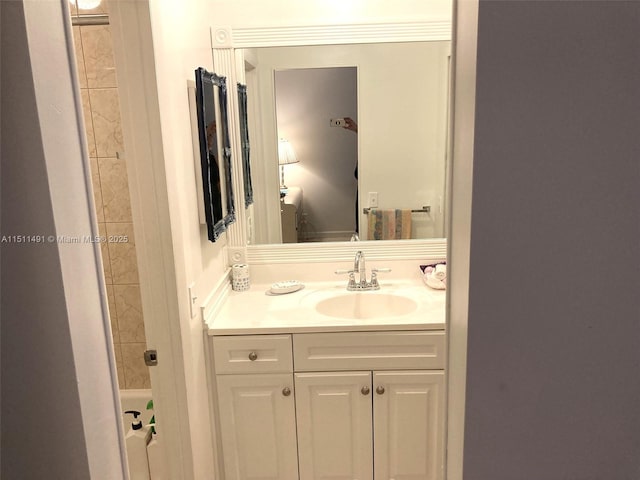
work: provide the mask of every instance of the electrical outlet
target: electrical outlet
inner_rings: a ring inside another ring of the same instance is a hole
[[[378,207],[378,192],[369,192],[368,195],[368,205],[370,208],[374,208]]]
[[[346,127],[346,122],[344,118],[337,118],[335,119],[330,119],[330,126],[333,127]]]

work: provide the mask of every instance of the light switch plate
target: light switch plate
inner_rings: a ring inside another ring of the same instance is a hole
[[[190,318],[194,318],[196,315],[198,308],[198,298],[196,294],[195,293],[195,284],[191,283],[188,287],[189,300],[190,314]]]
[[[370,208],[374,208],[378,207],[378,192],[369,192],[368,195],[368,205]]]

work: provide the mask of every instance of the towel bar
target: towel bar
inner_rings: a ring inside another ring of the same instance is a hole
[[[411,212],[414,213],[430,213],[430,206],[424,206],[420,209],[412,209]],[[363,213],[368,215],[371,209],[372,208],[366,207],[364,208],[363,209]]]

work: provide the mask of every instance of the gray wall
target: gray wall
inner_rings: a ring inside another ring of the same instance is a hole
[[[2,478],[89,478],[89,472],[75,370],[57,245],[53,243],[31,246],[15,243],[3,243],[1,271],[2,299],[1,313],[2,415]],[[33,84],[27,80],[32,76],[21,2],[2,2],[2,158],[1,197],[2,205],[1,236],[28,234],[56,235],[40,131]]]
[[[471,247],[467,389],[464,476],[465,480],[528,480],[577,479],[637,480],[640,476],[640,34],[640,2],[479,1],[476,125]]]
[[[0,477],[4,479],[79,478],[124,478],[124,459],[119,432],[119,402],[114,390],[116,383],[105,302],[100,302],[105,287],[99,281],[100,270],[99,245],[48,240],[49,236],[63,235],[76,238],[86,235],[97,235],[97,226],[88,201],[88,158],[81,148],[80,101],[72,87],[71,66],[63,20],[68,13],[65,2],[29,1],[1,2],[2,85],[1,98],[2,162],[1,191],[1,296],[1,435],[2,441]],[[32,244],[25,236],[41,240]]]

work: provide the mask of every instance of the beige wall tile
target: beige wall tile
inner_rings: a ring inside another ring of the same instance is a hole
[[[100,178],[98,160],[95,158],[90,158],[90,166],[94,198],[97,220],[98,223],[104,223],[105,219],[103,207],[103,200],[101,183]]]
[[[82,43],[81,36],[80,27],[76,26],[72,28],[74,43],[76,62],[78,74],[80,88],[87,88],[87,78],[86,74]]]
[[[123,145],[120,111],[118,92],[116,88],[89,89],[89,93],[97,154],[98,157],[115,157],[117,152],[124,150]]]
[[[106,285],[110,319],[113,343],[118,345],[120,342],[120,338],[118,326],[116,306],[115,298],[114,289],[113,285]]]
[[[126,382],[123,365],[119,365],[121,366],[117,366],[117,371],[118,385],[120,390],[122,390],[126,389]]]
[[[107,223],[107,241],[108,245],[112,279],[112,284],[139,284],[137,262],[133,227],[133,223]]]
[[[111,265],[108,244],[109,243],[105,241],[101,243],[101,248],[103,267],[103,271],[105,279],[105,284],[112,284],[113,280],[111,270]],[[107,238],[107,229],[105,223],[98,223],[100,237]]]
[[[148,368],[144,362],[144,351],[147,349],[145,343],[129,343],[120,345],[122,356],[126,389],[143,388],[150,388],[150,380]]]
[[[141,299],[139,285],[114,285],[115,308],[117,313],[118,328],[121,343],[142,343],[146,342]]]
[[[138,275],[126,166],[125,161],[116,159],[116,152],[124,150],[122,136],[119,102],[110,30],[108,26],[73,27],[74,43],[84,115],[94,195],[100,235],[106,238],[124,236],[128,240],[123,242],[102,242],[101,248],[118,380],[120,389],[151,388],[148,368],[144,363],[143,354],[146,347]],[[108,13],[105,0],[95,10],[79,9],[79,13]],[[77,8],[72,3],[70,7],[72,14],[77,14]]]
[[[81,89],[81,96],[82,100],[85,129],[87,139],[89,156],[92,157],[97,157],[97,152],[93,124],[91,106],[89,92],[85,89]]]
[[[126,164],[124,159],[112,158],[100,158],[98,161],[102,194],[102,199],[104,210],[104,217],[107,222],[132,222],[130,195],[129,191]]]
[[[114,350],[116,362],[117,374],[119,386],[119,389],[126,389],[126,381],[125,374],[123,357],[120,345],[115,343]]]
[[[89,88],[95,88],[116,87],[117,85],[115,66],[110,28],[107,24],[106,26],[81,26],[82,46],[84,53],[84,66],[86,73],[86,83]]]

